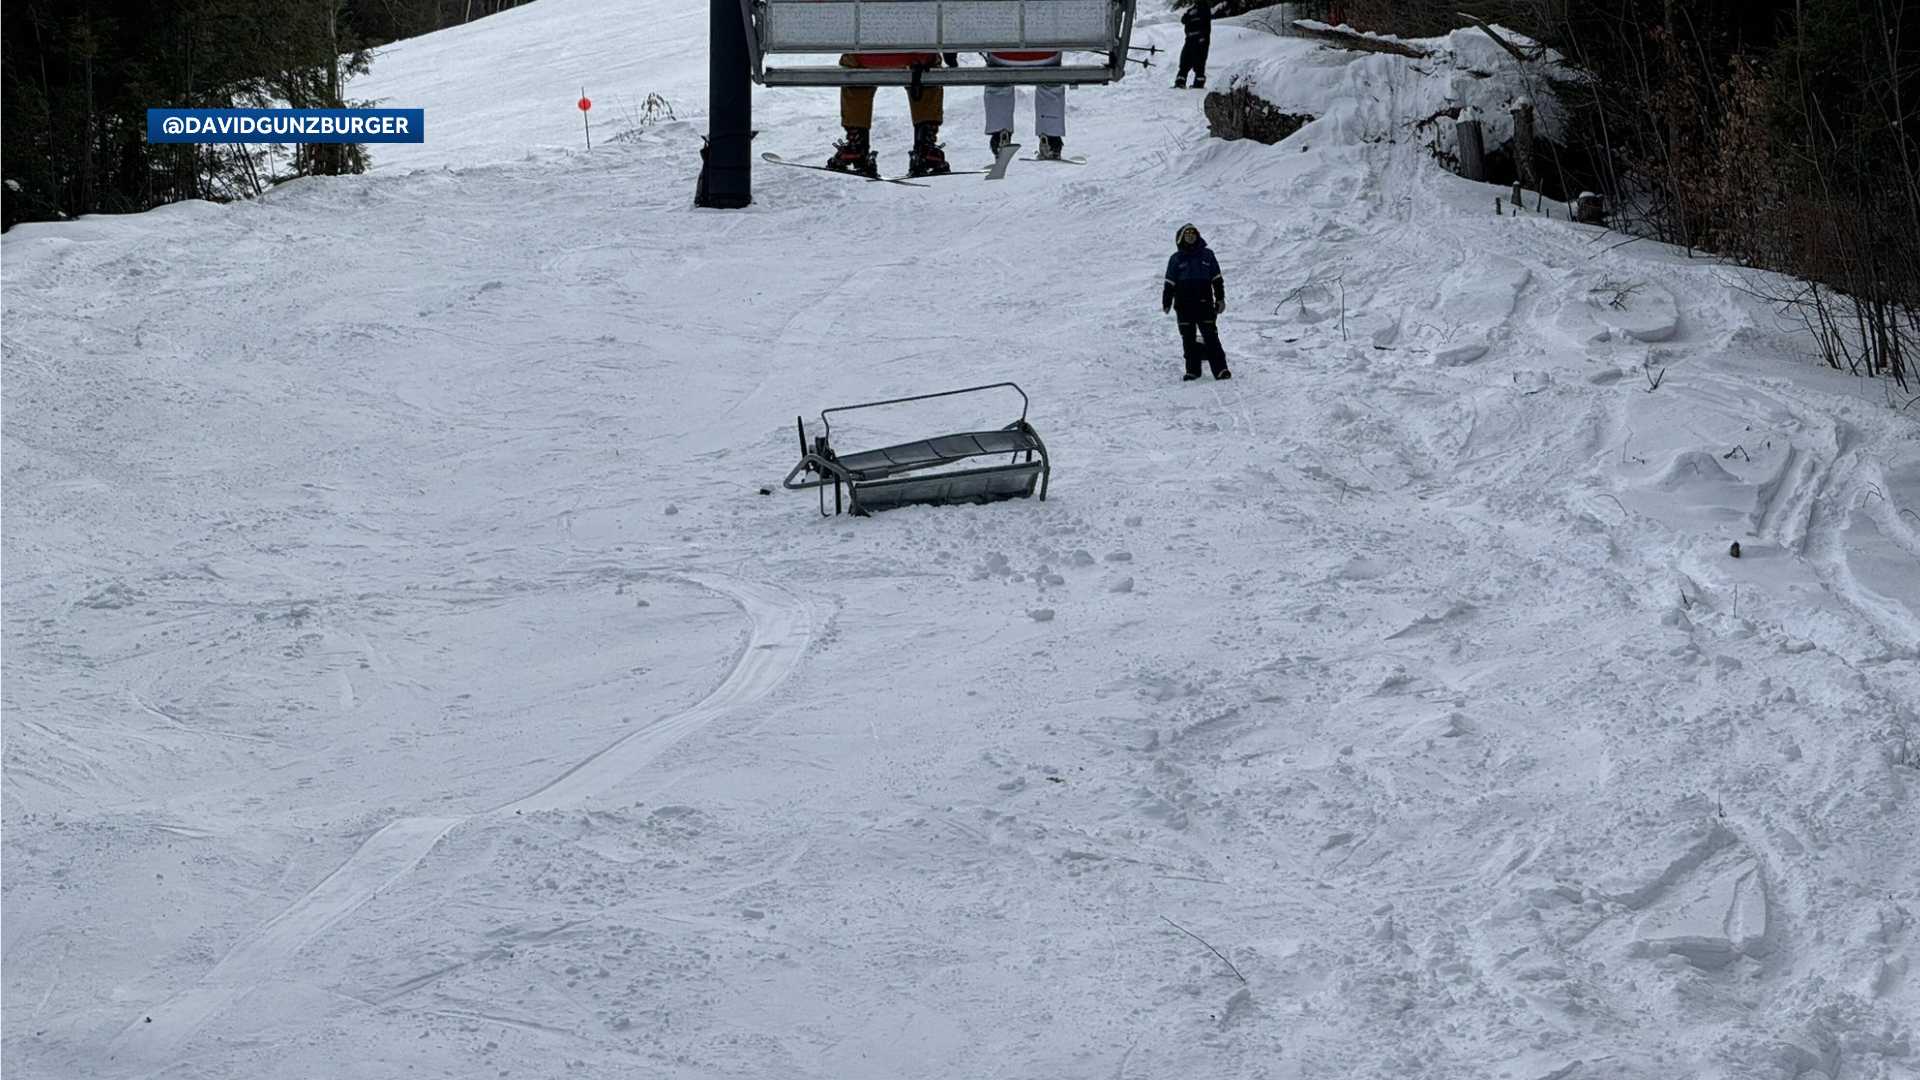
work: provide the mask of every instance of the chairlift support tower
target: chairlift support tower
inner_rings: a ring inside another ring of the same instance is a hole
[[[710,127],[697,204],[720,208],[741,208],[751,203],[751,83],[774,87],[1088,85],[1119,81],[1125,74],[1136,0],[710,0]],[[878,53],[975,54],[1004,51],[1098,55],[1104,62],[1063,63],[1059,66],[856,68],[838,66],[839,54]],[[779,65],[781,58],[810,61]]]

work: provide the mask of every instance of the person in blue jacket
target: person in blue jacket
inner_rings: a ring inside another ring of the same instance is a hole
[[[1182,16],[1185,40],[1179,58],[1179,71],[1173,86],[1177,89],[1186,89],[1189,71],[1193,74],[1193,88],[1205,88],[1207,62],[1210,49],[1210,36],[1213,21],[1216,15],[1213,9],[1214,0],[1192,0],[1192,4]]]
[[[1217,259],[1193,224],[1187,223],[1176,232],[1177,251],[1168,260],[1162,299],[1164,312],[1175,311],[1183,346],[1185,368],[1184,381],[1200,378],[1202,359],[1206,361],[1215,380],[1232,378],[1215,324],[1217,316],[1226,310],[1224,280]]]

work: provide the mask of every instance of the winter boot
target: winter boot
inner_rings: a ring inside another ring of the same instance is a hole
[[[1041,160],[1061,160],[1063,155],[1063,138],[1056,136],[1041,136],[1040,145],[1036,153],[1036,157]]]
[[[836,152],[826,161],[826,167],[833,170],[853,173],[873,178],[879,176],[876,153],[869,148],[869,129],[848,127],[845,140],[836,143]]]
[[[1223,367],[1213,377],[1217,380],[1227,380],[1232,378],[1232,374],[1230,370]]]
[[[942,148],[937,142],[939,124],[934,122],[915,123],[915,142],[909,158],[909,175],[915,177],[944,174],[951,171]]]
[[[1199,372],[1188,372],[1183,374],[1182,381],[1194,381],[1200,378]]]
[[[1172,88],[1179,89],[1187,89],[1187,80],[1185,74],[1177,75]]]
[[[1010,130],[1000,130],[990,134],[990,152],[997,157],[1000,150],[1005,146],[1011,143],[1014,133]]]
[[[1205,88],[1206,82],[1205,76],[1196,74],[1193,80],[1192,85],[1194,89],[1201,89]]]

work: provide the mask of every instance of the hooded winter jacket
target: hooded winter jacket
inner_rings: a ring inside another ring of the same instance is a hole
[[[1214,16],[1212,8],[1212,0],[1195,0],[1194,4],[1180,17],[1185,30],[1185,36],[1190,39],[1206,39],[1210,37],[1211,27]]]
[[[1177,307],[1182,321],[1196,321],[1190,316],[1199,317],[1201,321],[1211,321],[1216,311],[1224,305],[1224,279],[1217,260],[1194,225],[1187,222],[1176,231],[1177,251],[1169,258],[1163,291],[1163,308],[1171,305]],[[1180,240],[1190,229],[1193,235],[1190,241],[1184,243]]]

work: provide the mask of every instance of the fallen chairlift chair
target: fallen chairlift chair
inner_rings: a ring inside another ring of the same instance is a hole
[[[1028,396],[1014,383],[1006,382],[826,409],[819,415],[823,431],[809,446],[803,418],[797,418],[802,456],[782,483],[789,490],[819,489],[821,515],[826,517],[825,487],[834,488],[834,514],[842,511],[842,487],[846,488],[847,510],[860,516],[909,504],[950,504],[1030,497],[1037,491],[1044,502],[1051,468],[1044,443],[1027,420]],[[972,393],[1005,387],[1013,389],[1023,399],[1020,417],[1001,429],[953,434],[841,455],[831,447],[831,414]],[[929,472],[972,460],[1007,455],[1007,462],[950,471]]]

